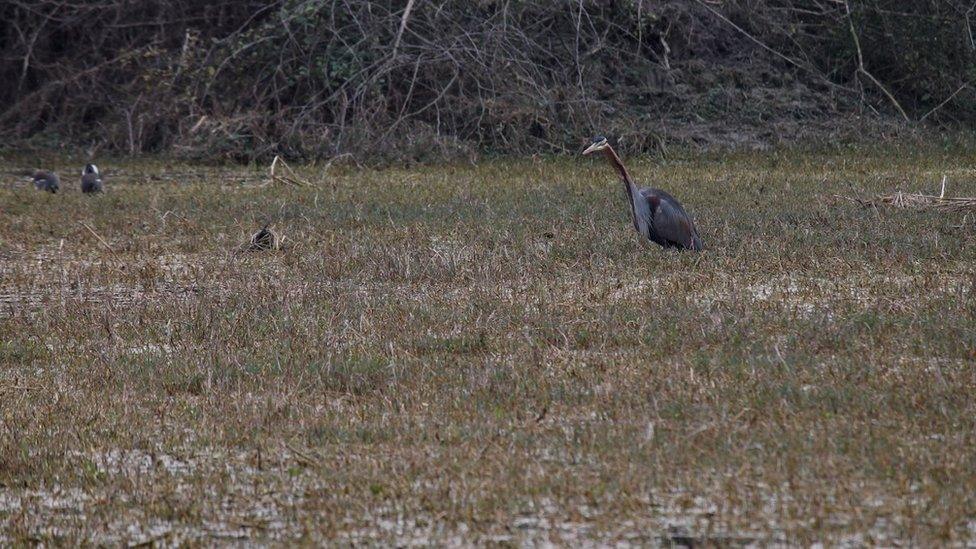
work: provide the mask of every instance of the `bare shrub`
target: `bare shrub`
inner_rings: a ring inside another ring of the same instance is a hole
[[[280,156],[313,158],[352,154],[361,162],[388,159],[467,158],[476,152],[567,152],[575,149],[581,136],[597,131],[613,134],[630,151],[659,149],[674,141],[705,144],[751,144],[795,136],[845,112],[892,113],[885,91],[915,119],[931,117],[939,122],[966,120],[976,103],[967,88],[975,46],[969,29],[970,9],[959,2],[921,2],[908,6],[889,0],[857,2],[848,14],[839,2],[735,0],[718,5],[695,0],[436,2],[329,0],[125,2],[117,0],[67,4],[53,0],[13,0],[0,6],[0,104],[0,131],[8,140],[43,136],[127,152],[171,150],[193,157],[240,160]],[[868,72],[858,70],[850,28],[859,40]],[[880,87],[865,81],[864,73],[879,78]]]

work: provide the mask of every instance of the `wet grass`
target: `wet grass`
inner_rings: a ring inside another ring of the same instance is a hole
[[[93,199],[71,189],[52,197],[8,176],[0,197],[0,543],[113,543],[262,540],[446,543],[746,543],[963,544],[976,538],[976,252],[974,216],[858,208],[830,196],[933,189],[947,172],[952,194],[976,196],[976,171],[967,148],[890,148],[752,153],[629,162],[636,177],[673,191],[696,216],[708,250],[701,254],[668,252],[640,243],[630,227],[621,187],[605,165],[588,161],[490,161],[481,165],[373,170],[300,168],[310,187],[264,186],[265,170],[184,165],[157,160],[100,161],[109,193]],[[278,252],[239,253],[240,245],[267,220],[285,242]],[[71,174],[84,163],[53,157],[48,165]],[[8,166],[36,161],[11,157]]]

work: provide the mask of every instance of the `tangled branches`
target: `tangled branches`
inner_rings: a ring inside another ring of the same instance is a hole
[[[839,112],[864,106],[883,111],[885,104],[859,85],[858,70],[867,67],[910,109],[925,112],[957,90],[949,106],[932,118],[968,116],[969,95],[958,66],[940,65],[925,83],[931,98],[923,100],[890,59],[879,58],[879,13],[890,19],[889,0],[868,0],[847,15],[841,2],[736,0],[718,8],[697,0],[548,1],[278,0],[180,0],[169,2],[106,0],[69,4],[58,0],[9,0],[0,7],[0,82],[0,131],[6,139],[43,138],[131,152],[167,150],[209,158],[333,157],[351,153],[358,160],[463,157],[483,152],[574,150],[580,137],[598,131],[615,134],[629,150],[656,149],[671,141],[707,143],[770,138],[770,134],[798,132]],[[969,22],[943,3],[916,7],[911,20],[919,37],[927,28],[916,20],[921,13],[935,24],[954,18],[958,33],[936,37],[944,51],[959,46],[958,65],[967,68],[970,59],[961,26]],[[864,57],[854,57],[849,26],[864,45]]]

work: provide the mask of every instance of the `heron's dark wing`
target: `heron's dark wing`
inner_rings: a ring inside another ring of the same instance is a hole
[[[649,235],[652,240],[664,246],[673,246],[690,249],[701,249],[701,244],[692,221],[678,201],[666,193],[652,189],[643,189],[641,194],[645,197],[649,209],[652,213],[652,221],[650,225],[653,234]]]

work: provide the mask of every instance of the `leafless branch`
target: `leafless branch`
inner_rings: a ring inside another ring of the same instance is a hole
[[[393,45],[391,58],[395,58],[397,53],[404,30],[406,29],[410,14],[414,4],[414,0],[408,0],[402,16],[399,28]]]
[[[857,71],[864,75],[882,91],[906,122],[910,122],[908,115],[897,100],[885,86],[868,71],[865,66],[859,38],[854,26],[850,6],[848,0],[844,0],[845,9],[850,32],[856,50],[858,65]]]
[[[928,117],[942,108],[946,105],[961,92],[969,86],[969,81],[963,84],[938,105],[927,112],[919,119],[919,123],[925,121]]]

